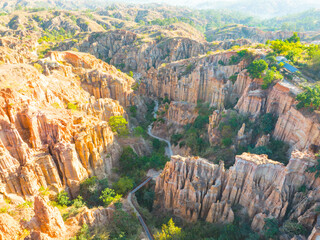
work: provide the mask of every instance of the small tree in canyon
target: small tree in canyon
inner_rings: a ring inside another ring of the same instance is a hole
[[[113,132],[117,132],[118,134],[124,136],[122,135],[126,135],[130,132],[129,131],[127,127],[128,122],[127,121],[123,116],[111,116],[109,120],[109,124]]]

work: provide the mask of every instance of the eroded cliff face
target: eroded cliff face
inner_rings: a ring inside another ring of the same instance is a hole
[[[85,224],[91,227],[100,227],[112,220],[114,210],[114,206],[110,206],[106,208],[101,207],[97,208],[89,209],[85,206],[77,209],[77,213],[70,217],[65,222],[63,219],[62,214],[57,207],[52,206],[46,196],[36,196],[33,209],[30,209],[32,216],[29,221],[24,219],[20,221],[20,224],[13,218],[9,215],[7,223],[3,225],[3,233],[7,238],[3,239],[17,239],[16,237],[20,235],[27,230],[30,232],[29,238],[33,240],[46,240],[53,239],[60,240],[68,239],[77,234],[81,227]],[[7,216],[7,214],[0,214],[0,220]],[[17,231],[16,232],[14,236],[13,231]]]
[[[249,39],[253,42],[257,42],[264,43],[268,40],[285,39],[286,39],[292,36],[293,32],[289,31],[265,31],[261,30],[258,28],[254,27],[250,27],[242,25],[231,25],[222,28],[218,28],[214,30],[210,30],[206,32],[206,35],[209,39],[221,41],[229,39],[237,39],[244,38]],[[299,38],[300,36],[303,40],[304,39],[308,38],[308,34],[304,33],[299,33]]]
[[[275,127],[274,134],[275,137],[281,140],[288,142],[295,147],[299,149],[311,148],[320,146],[320,126],[318,118],[313,114],[304,114],[300,111],[295,108],[296,107],[292,107],[284,114],[280,115]]]
[[[35,196],[41,186],[56,192],[66,187],[72,196],[76,195],[81,181],[90,176],[97,175],[100,179],[110,175],[112,169],[117,163],[121,150],[107,122],[112,115],[124,115],[124,108],[114,99],[118,98],[124,105],[129,104],[132,92],[131,87],[133,80],[118,71],[114,68],[88,54],[72,53],[68,52],[62,53],[53,52],[49,54],[50,58],[39,62],[43,67],[46,75],[40,74],[34,67],[24,64],[17,64],[1,65],[0,72],[0,167],[1,197],[16,194],[27,198]],[[103,72],[105,76],[95,78],[94,82],[87,83],[85,76],[93,71]],[[109,91],[105,96],[97,95],[88,87],[92,85],[92,90],[102,85]],[[113,99],[104,97],[115,97]]]
[[[60,43],[59,50],[69,50],[74,47],[83,52],[87,52],[101,59],[108,61],[113,65],[120,67],[125,71],[135,71],[144,76],[147,71],[151,68],[157,68],[162,64],[198,56],[205,54],[209,51],[228,49],[235,45],[243,46],[251,42],[245,39],[241,39],[234,41],[229,41],[219,42],[212,44],[200,39],[194,39],[195,36],[187,34],[183,30],[181,35],[180,30],[186,26],[174,26],[174,23],[169,30],[163,29],[158,29],[157,26],[151,26],[150,29],[145,29],[145,35],[142,28],[136,32],[143,31],[139,34],[134,31],[118,30],[111,30],[107,32],[99,32],[93,33],[85,37],[81,42],[77,43],[70,41]],[[158,32],[163,33],[158,40],[152,36],[144,37],[152,32]],[[188,26],[186,29],[190,29]]]
[[[62,64],[71,65],[72,69],[72,72],[78,75],[81,81],[81,87],[92,95],[97,99],[104,98],[110,98],[118,100],[122,106],[128,106],[132,101],[131,97],[132,97],[133,90],[131,88],[134,83],[134,80],[126,74],[118,71],[115,67],[108,64],[99,59],[96,58],[91,55],[86,53],[68,52],[49,52],[48,56],[50,60],[62,63]]]
[[[288,143],[295,148],[301,150],[308,149],[320,146],[319,138],[320,134],[320,129],[318,113],[309,113],[305,111],[296,109],[295,105],[297,103],[295,99],[297,95],[301,90],[293,85],[293,84],[286,81],[278,82],[272,87],[266,90],[261,89],[261,79],[255,79],[246,87],[235,108],[242,114],[248,114],[255,118],[265,113],[271,113],[278,117],[277,122],[272,136]],[[235,84],[236,86],[239,76]]]
[[[266,217],[278,219],[283,222],[284,218],[294,219],[309,228],[316,224],[316,214],[313,210],[319,205],[319,179],[315,179],[313,174],[305,172],[307,168],[315,164],[314,156],[310,154],[294,151],[291,156],[289,164],[285,166],[278,162],[268,159],[266,155],[257,155],[245,153],[236,157],[235,164],[229,170],[225,169],[223,163],[216,165],[198,157],[190,157],[172,156],[171,161],[166,164],[165,168],[157,180],[155,189],[156,197],[155,203],[163,208],[171,211],[175,214],[190,221],[195,221],[200,218],[210,222],[232,222],[234,218],[233,206],[240,204],[252,220],[252,227],[257,230],[262,229]],[[298,189],[302,184],[308,188],[307,199]]]
[[[190,123],[194,122],[194,121],[198,115],[196,109],[196,105],[190,104],[186,102],[178,102],[172,101],[165,110],[165,116],[168,122],[168,124],[172,124],[176,126],[183,126]]]
[[[177,101],[182,101],[195,104],[200,100],[201,101],[208,102],[210,105],[222,109],[225,103],[232,91],[232,85],[231,81],[228,81],[229,77],[242,71],[246,65],[244,60],[235,65],[222,65],[218,63],[222,61],[227,64],[232,56],[236,54],[236,52],[225,52],[223,53],[219,53],[208,56],[196,58],[192,58],[188,60],[178,61],[167,65],[156,70],[151,68],[148,72],[148,76],[141,82],[141,92],[149,95],[163,98],[167,97],[172,100]]]

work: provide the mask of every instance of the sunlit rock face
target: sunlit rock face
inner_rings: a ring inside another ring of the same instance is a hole
[[[227,52],[223,53],[219,53],[208,56],[200,57],[171,63],[157,69],[150,69],[148,72],[148,76],[142,81],[141,88],[141,92],[151,95],[164,98],[167,97],[174,101],[182,101],[195,104],[199,101],[208,102],[210,105],[220,109],[224,106],[226,100],[232,91],[232,83],[228,81],[229,77],[242,71],[245,66],[245,62],[243,61],[236,65],[222,65],[218,62],[223,62],[228,63],[231,57],[237,53],[235,52]]]
[[[66,187],[73,196],[77,194],[80,182],[93,175],[103,178],[111,174],[111,170],[117,163],[121,150],[108,123],[110,116],[125,114],[122,104],[125,106],[131,103],[132,95],[131,87],[133,79],[122,73],[118,72],[115,68],[88,54],[69,52],[50,52],[48,57],[39,62],[46,75],[41,74],[34,67],[24,64],[8,64],[0,66],[0,171],[1,195],[16,194],[25,197],[34,197],[41,186],[56,192]],[[100,89],[97,93],[95,89]]]
[[[140,31],[115,30],[111,30],[107,32],[97,32],[93,34],[89,34],[84,40],[76,44],[71,41],[66,41],[59,44],[58,50],[69,50],[75,47],[82,52],[87,52],[99,58],[109,62],[115,66],[120,66],[125,71],[134,71],[138,72],[144,76],[147,71],[151,68],[157,68],[163,64],[199,56],[205,54],[210,51],[229,49],[233,46],[242,46],[252,43],[246,39],[241,39],[218,42],[214,44],[204,41],[202,34],[196,31],[197,34],[189,33],[190,26],[183,24],[175,27],[173,23],[173,28],[166,32],[166,37],[160,40],[137,33]],[[155,33],[161,29],[154,29]],[[156,26],[151,27],[155,28]]]
[[[251,226],[257,230],[261,230],[264,225],[263,219],[267,217],[276,218],[281,221],[285,215],[289,213],[289,219],[298,219],[299,223],[312,227],[316,222],[316,215],[312,210],[319,205],[320,196],[319,191],[319,179],[315,179],[313,174],[306,172],[306,169],[315,164],[315,159],[313,155],[304,152],[294,151],[287,166],[275,161],[268,159],[266,155],[258,155],[246,153],[236,156],[235,164],[230,169],[226,170],[223,164],[217,165],[211,163],[204,159],[197,157],[190,157],[172,156],[171,161],[167,163],[162,173],[157,179],[155,191],[156,195],[155,204],[189,221],[195,221],[200,218],[210,222],[233,222],[234,216],[233,207],[238,204],[242,206],[253,221]],[[304,198],[302,193],[297,190],[303,185],[307,186],[308,192],[308,199]],[[289,210],[289,205],[294,211]]]

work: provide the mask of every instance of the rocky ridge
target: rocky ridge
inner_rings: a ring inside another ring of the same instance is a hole
[[[36,68],[26,64],[9,64],[0,66],[1,92],[0,96],[1,128],[0,133],[1,165],[0,175],[1,183],[1,198],[15,194],[27,198],[33,198],[41,186],[56,192],[66,187],[74,197],[78,190],[80,182],[89,176],[95,175],[102,179],[111,173],[111,169],[116,165],[121,149],[114,136],[107,122],[111,115],[124,115],[124,110],[117,100],[111,98],[118,99],[124,105],[129,104],[132,93],[131,86],[133,80],[113,67],[87,54],[67,52],[63,53],[51,52],[46,59],[39,61],[46,75],[40,74]],[[94,92],[100,85],[104,86],[101,94]]]
[[[190,157],[172,156],[171,160],[157,179],[155,191],[156,195],[156,204],[190,221],[195,221],[201,218],[211,222],[232,222],[234,218],[234,207],[240,204],[252,220],[252,229],[261,230],[264,224],[263,218],[276,218],[281,221],[285,219],[295,219],[300,223],[309,228],[315,225],[317,220],[317,214],[313,211],[319,204],[319,179],[315,179],[313,174],[307,173],[306,169],[316,163],[313,156],[307,153],[296,151],[291,154],[290,163],[286,166],[268,159],[266,155],[257,155],[245,153],[236,157],[235,164],[229,170],[225,169],[223,163],[216,165],[198,157]],[[304,184],[308,190],[307,198],[298,190]]]

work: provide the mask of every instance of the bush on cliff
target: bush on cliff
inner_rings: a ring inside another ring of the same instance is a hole
[[[83,181],[80,185],[80,194],[83,198],[83,199],[89,207],[98,206],[103,204],[102,200],[100,199],[99,198],[103,190],[108,187],[108,183],[107,179],[98,180],[97,177],[94,176]]]
[[[268,65],[266,61],[262,59],[258,60],[254,60],[247,68],[251,78],[261,78],[264,71],[268,69]]]
[[[285,222],[282,227],[282,231],[286,233],[290,236],[293,237],[295,235],[305,235],[307,233],[306,228],[302,225],[296,222],[288,220],[288,221]]]
[[[101,193],[101,195],[99,197],[103,202],[105,206],[107,206],[111,204],[112,202],[116,202],[120,201],[120,200],[122,196],[123,195],[116,194],[114,190],[109,188],[105,188]]]
[[[278,80],[282,80],[283,78],[283,76],[279,73],[280,72],[276,70],[276,67],[272,67],[272,69],[271,70],[267,70],[266,74],[263,78],[262,90],[263,89],[267,89],[274,81]]]
[[[297,95],[296,99],[300,102],[297,104],[297,108],[299,109],[303,107],[310,108],[308,109],[314,110],[319,109],[320,105],[320,85],[316,85],[313,87],[305,87],[305,91]]]
[[[268,158],[282,163],[285,165],[288,163],[288,158],[287,153],[289,149],[289,145],[286,143],[280,140],[276,140],[272,138],[271,138],[269,143],[265,146],[260,146],[255,148],[251,148],[249,147],[247,151],[251,153],[258,154],[258,155],[263,154],[269,155],[268,156]]]
[[[109,120],[109,124],[112,130],[112,131],[117,133],[121,136],[127,135],[129,132],[128,128],[127,127],[128,122],[127,121],[123,116],[111,116]]]
[[[64,191],[60,191],[57,196],[57,203],[62,206],[68,206],[72,203],[71,202],[70,200],[67,192],[63,190]]]
[[[264,114],[261,118],[260,131],[264,133],[265,134],[270,134],[273,130],[275,126],[277,118],[272,115],[271,113],[266,113],[268,114]]]
[[[278,220],[274,218],[266,218],[265,220],[265,224],[263,230],[263,234],[266,239],[277,239],[277,237],[280,233]]]
[[[313,173],[315,173],[315,178],[316,178],[320,177],[320,157],[317,161],[317,163],[313,166],[308,168],[307,171]]]

